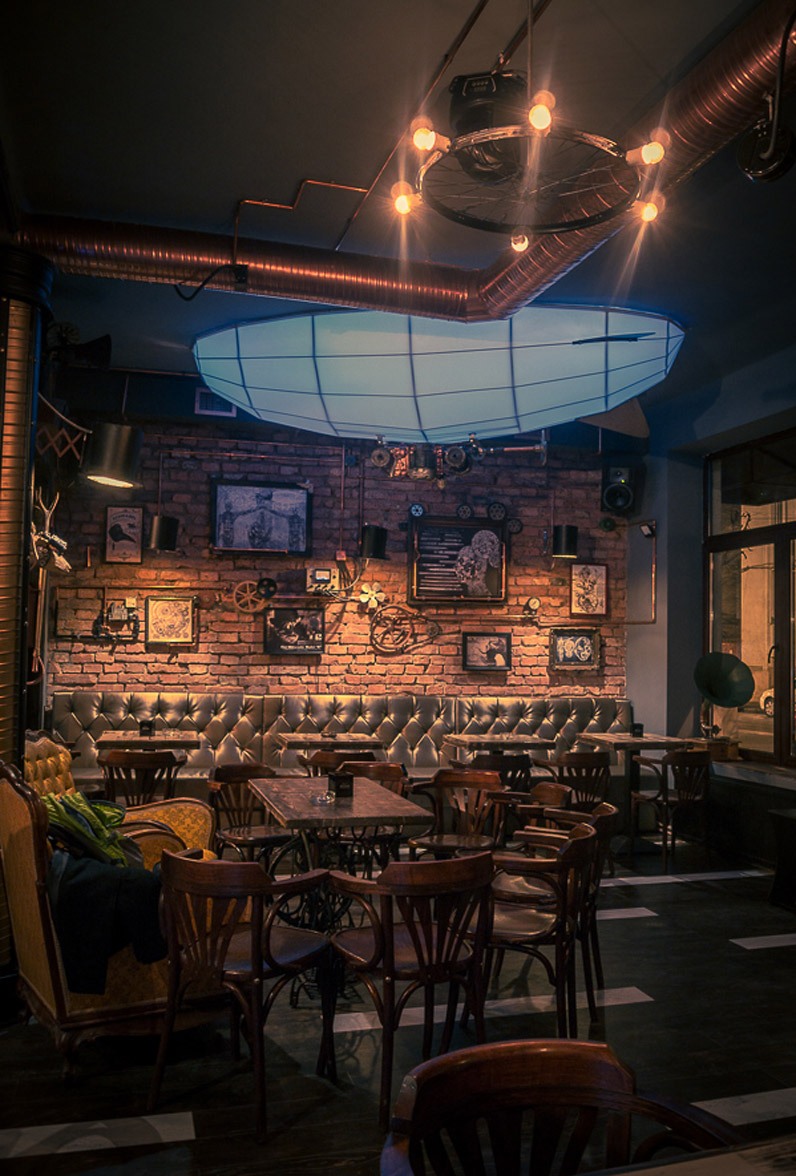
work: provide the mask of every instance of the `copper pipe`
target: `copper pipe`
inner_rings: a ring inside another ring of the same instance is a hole
[[[526,253],[502,258],[484,271],[472,271],[433,263],[413,262],[247,240],[239,242],[239,261],[248,266],[248,293],[464,321],[504,318],[538,296],[628,223],[629,213],[596,227],[534,238]],[[671,135],[671,145],[657,175],[663,191],[673,188],[755,121],[765,109],[765,97],[774,85],[778,48],[794,0],[767,0],[672,91],[664,102],[627,133],[628,146],[643,142],[653,128],[663,122]],[[197,282],[218,266],[226,266],[233,260],[232,238],[202,233],[59,218],[37,217],[24,220],[19,238],[56,263],[64,272],[127,280],[168,283]],[[224,269],[207,282],[208,288],[241,291],[232,274]],[[785,88],[791,88],[796,76],[796,55],[792,55],[785,72]]]

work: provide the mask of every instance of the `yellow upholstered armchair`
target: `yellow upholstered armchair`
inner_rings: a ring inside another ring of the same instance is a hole
[[[48,816],[37,790],[23,780],[17,769],[0,761],[0,848],[19,975],[18,989],[29,1011],[50,1031],[68,1066],[79,1043],[104,1035],[159,1033],[166,1003],[167,969],[166,959],[153,964],[140,963],[129,946],[110,956],[105,991],[101,995],[73,993],[68,987],[46,886],[50,852],[47,836]],[[156,804],[142,807],[159,811],[161,825],[170,817],[179,825],[177,836],[189,846],[207,848],[211,843],[214,826],[212,810],[201,801],[188,798],[168,803],[181,807],[181,818]],[[190,1014],[184,1026],[199,1018]]]
[[[76,791],[72,770],[72,756],[68,747],[45,735],[26,739],[23,766],[24,780],[40,794],[71,792]]]

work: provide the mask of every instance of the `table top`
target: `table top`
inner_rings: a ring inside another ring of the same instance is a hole
[[[337,734],[312,732],[277,732],[274,737],[278,746],[287,749],[328,750],[384,750],[384,741],[377,736],[364,733],[356,733],[346,732]]]
[[[691,741],[684,738],[667,736],[651,733],[640,736],[635,736],[627,732],[583,732],[578,735],[579,740],[592,743],[610,750],[632,752],[642,752],[646,750],[674,750],[688,747]]]
[[[187,750],[202,747],[203,737],[198,732],[170,728],[161,730],[156,729],[152,735],[140,735],[137,730],[119,730],[105,731],[95,740],[98,751],[123,749],[128,750]]]
[[[518,751],[551,749],[555,747],[555,739],[526,734],[503,733],[497,734],[451,734],[444,737],[443,742],[455,747],[471,751],[480,749],[487,751]]]
[[[249,783],[281,826],[293,829],[330,828],[361,828],[377,826],[427,825],[431,818],[428,810],[364,777],[354,777],[354,797],[336,800],[333,804],[314,804],[312,798],[326,793],[327,776],[312,777],[292,777],[255,779]]]

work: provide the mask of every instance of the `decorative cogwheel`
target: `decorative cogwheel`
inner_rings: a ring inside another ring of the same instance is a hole
[[[241,612],[245,614],[254,614],[262,611],[268,606],[268,600],[261,593],[259,581],[247,580],[236,584],[233,590],[232,595],[234,606]]]
[[[370,641],[373,648],[379,653],[392,654],[403,651],[415,641],[415,625],[413,615],[399,606],[387,606],[379,609],[372,617],[370,628]]]

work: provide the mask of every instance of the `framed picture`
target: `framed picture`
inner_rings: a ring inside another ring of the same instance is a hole
[[[250,551],[305,555],[310,551],[311,496],[308,490],[296,487],[214,479],[212,483],[211,518],[211,546],[219,551]]]
[[[463,632],[462,637],[462,664],[464,669],[475,671],[501,671],[511,668],[511,632]]]
[[[194,597],[160,595],[146,597],[145,622],[145,644],[190,645],[194,643],[195,635],[195,601]]]
[[[107,506],[106,511],[105,536],[105,561],[111,563],[142,563],[142,553],[143,508],[135,506]]]
[[[274,655],[321,655],[324,650],[324,609],[317,607],[272,608],[266,617],[265,652]]]
[[[570,615],[603,616],[607,614],[607,567],[602,564],[572,563],[571,568],[570,591]]]
[[[550,668],[554,670],[593,670],[599,666],[599,635],[598,630],[572,627],[574,628],[554,628],[550,630]]]
[[[410,534],[408,600],[414,604],[436,602],[477,603],[502,601],[506,600],[506,549],[504,523],[478,519],[470,520],[424,518],[412,520]]]

